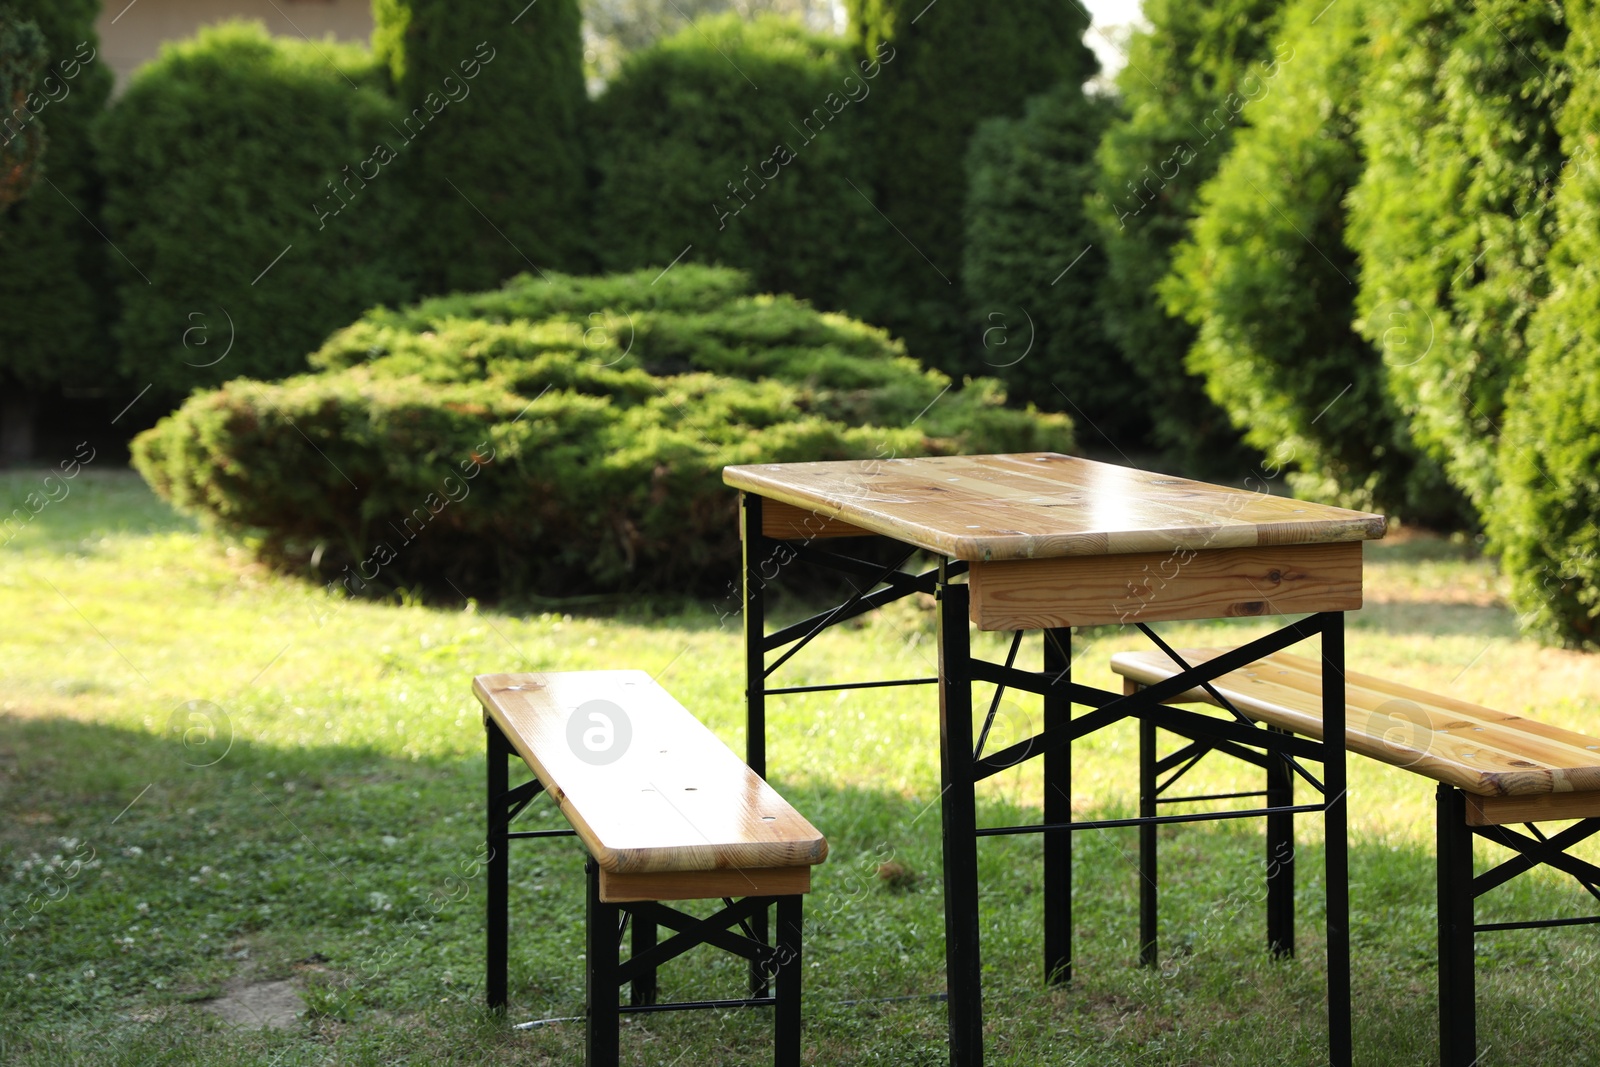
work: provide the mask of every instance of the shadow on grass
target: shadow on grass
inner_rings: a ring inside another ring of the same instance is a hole
[[[174,737],[69,721],[0,718],[0,1060],[20,1064],[273,1063],[581,1063],[582,1025],[568,1022],[516,1033],[482,1014],[481,759],[401,760],[359,747],[283,749],[241,741],[208,767]],[[988,839],[980,844],[986,1006],[992,1064],[1315,1063],[1324,1055],[1320,848],[1300,849],[1300,957],[1273,963],[1264,952],[1264,847],[1257,823],[1163,829],[1163,923],[1160,967],[1138,969],[1134,831],[1084,832],[1075,843],[1076,980],[1053,990],[1042,983],[1039,937],[1041,902],[1037,839]],[[944,990],[939,810],[901,794],[780,781],[780,790],[830,837],[831,853],[807,902],[807,1063],[932,1064],[944,1062],[943,1007],[926,996]],[[1434,1039],[1432,858],[1426,848],[1363,840],[1352,851],[1357,1045],[1362,1063],[1430,1063]],[[1580,930],[1491,935],[1480,952],[1480,1031],[1494,1063],[1581,1063],[1600,1023],[1585,975],[1597,952]],[[512,1020],[566,1018],[582,1014],[582,868],[574,841],[517,842],[513,852]],[[697,1012],[629,1020],[625,1062],[717,1065],[765,1062],[766,1014]],[[199,1002],[258,982],[295,981],[309,1011],[287,1032],[224,1028]],[[661,974],[666,997],[738,996],[743,964],[703,950],[673,962]],[[1541,880],[1512,886],[1492,917],[1581,913],[1575,893]],[[523,829],[564,825],[546,800],[518,820]],[[988,806],[984,823],[1037,818],[1037,812]]]

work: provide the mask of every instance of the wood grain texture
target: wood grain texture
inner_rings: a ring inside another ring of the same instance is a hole
[[[1488,796],[1466,795],[1466,823],[1471,826],[1505,825],[1532,822],[1570,820],[1600,817],[1600,792],[1579,792],[1575,793],[1556,793],[1533,796]]]
[[[1362,606],[1362,546],[1358,541],[1325,544],[1281,545],[1203,551],[1183,549],[1160,553],[1135,553],[1106,557],[1067,557],[1019,561],[973,562],[969,570],[971,620],[982,630],[1017,630],[1190,619],[1203,619],[1356,610]]]
[[[1580,794],[1600,797],[1600,739],[1347,670],[1346,749],[1415,772],[1483,797],[1560,797]],[[1320,662],[1286,653],[1276,653],[1212,683],[1246,715],[1315,739],[1322,739]],[[1148,684],[1177,674],[1177,665],[1160,651],[1114,654],[1112,668],[1127,679]],[[1210,660],[1220,649],[1177,650],[1190,664]],[[1215,703],[1198,689],[1174,699],[1171,703]]]
[[[737,489],[957,559],[991,561],[1369,540],[1384,536],[1387,521],[1380,516],[1187,480],[1053,453],[728,466],[724,471],[724,482]]]
[[[762,504],[762,534],[778,540],[801,541],[845,537],[872,536],[871,532],[838,519],[829,517],[814,509],[804,509],[778,501],[764,500]]]
[[[806,866],[823,862],[828,850],[823,836],[678,702],[643,671],[590,671],[482,675],[473,680],[473,693],[558,804],[604,872],[624,874]],[[632,735],[619,759],[596,766],[592,754],[569,740],[569,719],[582,709],[578,734],[594,725],[592,701],[606,701],[624,711]]]
[[[600,875],[600,897],[603,902],[618,903],[647,900],[658,901],[793,895],[809,893],[811,881],[811,866],[672,872],[617,873],[601,870]]]

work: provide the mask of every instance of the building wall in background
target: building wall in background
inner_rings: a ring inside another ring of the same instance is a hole
[[[366,42],[370,37],[373,23],[369,0],[131,0],[105,0],[96,28],[100,38],[100,56],[115,73],[117,92],[125,87],[133,70],[158,55],[162,43],[192,36],[200,27],[235,18],[261,21],[271,34],[321,40],[330,34],[342,41]]]

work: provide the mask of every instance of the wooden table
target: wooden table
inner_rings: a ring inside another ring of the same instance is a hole
[[[1137,825],[1151,834],[1163,822],[1265,815],[1270,849],[1281,846],[1297,813],[1322,812],[1325,820],[1330,1063],[1350,1064],[1349,959],[1344,748],[1162,705],[1164,700],[1307,638],[1320,635],[1324,668],[1323,715],[1329,738],[1344,736],[1343,612],[1361,607],[1362,541],[1384,536],[1384,517],[1185,480],[1051,453],[730,466],[724,482],[741,491],[749,765],[766,774],[765,703],[769,697],[793,692],[935,683],[939,688],[948,1000],[951,1064],[976,1067],[983,1059],[976,844],[981,835],[1044,834],[1044,965],[1049,981],[1071,977],[1071,833],[1078,830]],[[1130,716],[1191,738],[1197,745],[1260,749],[1269,782],[1266,806],[1234,812],[1075,822],[1071,812],[1071,742]],[[933,593],[938,607],[938,679],[869,679],[822,686],[774,687],[767,678],[823,630],[915,592]],[[1100,690],[1071,681],[1071,628],[1115,623],[1136,626],[1164,651],[1171,650],[1148,624],[1159,621],[1310,614],[1227,653],[1131,695]],[[860,591],[829,611],[768,634],[763,591],[796,563],[843,572]],[[1031,758],[1041,758],[1045,789],[1042,822],[1014,828],[977,826],[975,783]],[[1043,719],[1039,734],[995,752],[982,751],[1005,687],[1042,695]],[[1268,941],[1279,953],[1292,950],[1292,898],[1268,877]],[[981,629],[1015,631],[1005,664],[972,656],[968,621]],[[886,565],[832,550],[834,538],[885,538],[899,546]],[[1014,666],[1024,631],[1042,630],[1042,671]],[[998,687],[975,739],[972,683]],[[1292,804],[1292,774],[1300,774],[1322,792],[1317,804]],[[937,567],[918,576],[899,569],[919,550],[936,556]],[[1297,765],[1300,758],[1322,763],[1320,783]]]

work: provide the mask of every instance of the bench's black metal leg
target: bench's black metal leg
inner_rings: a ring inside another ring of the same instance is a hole
[[[630,952],[633,957],[641,956],[657,945],[658,937],[658,928],[656,923],[634,912],[630,920]],[[630,984],[630,1004],[634,1006],[656,1005],[658,995],[656,970],[652,968],[633,978]]]
[[[1440,1067],[1469,1067],[1476,1062],[1474,924],[1472,833],[1467,825],[1464,793],[1443,783],[1437,789],[1436,855],[1437,859]]]
[[[979,933],[971,677],[967,585],[949,582],[948,561],[941,561],[937,608],[939,651],[942,790],[941,794],[950,1061],[953,1067],[980,1067],[983,1061],[981,969]]]
[[[1158,826],[1153,824],[1142,824],[1139,829],[1140,966],[1155,966],[1158,961]],[[1152,722],[1142,719],[1139,726],[1140,742],[1140,783],[1139,814],[1142,819],[1157,816],[1157,726]],[[1130,692],[1139,687],[1128,686]]]
[[[1043,833],[1044,862],[1043,883],[1045,978],[1048,983],[1066,983],[1072,978],[1072,834],[1069,830]],[[1046,752],[1042,757],[1044,782],[1043,820],[1047,824],[1065,824],[1072,819],[1071,796],[1072,755],[1070,742]],[[1071,629],[1051,629],[1044,632],[1043,670],[1051,681],[1061,675],[1071,681]],[[1043,727],[1046,731],[1071,720],[1071,703],[1062,696],[1046,695],[1043,704]]]
[[[1323,615],[1322,640],[1325,801],[1325,859],[1328,989],[1329,1054],[1331,1067],[1350,1067],[1352,1059],[1351,1033],[1350,942],[1348,886],[1348,820],[1345,730],[1346,707],[1344,619],[1342,612]]]
[[[586,1067],[618,1067],[620,1057],[619,966],[618,961],[621,907],[600,901],[598,865],[591,858],[586,861],[587,886],[585,980],[586,1002]]]
[[[770,968],[765,967],[758,961],[752,961],[749,971],[749,980],[750,997],[763,997],[769,995],[771,974]],[[769,916],[770,908],[763,908],[749,918],[753,939],[765,943],[769,942],[769,933],[770,929]]]
[[[487,837],[486,890],[486,999],[489,1009],[504,1012],[507,1003],[508,941],[508,807],[506,796],[509,789],[509,760],[511,747],[501,730],[491,717],[485,714],[486,748]]]
[[[803,896],[793,895],[777,898],[777,913],[775,986],[774,1059],[775,1067],[801,1067],[802,996],[803,966],[802,956]]]
[[[1294,893],[1294,816],[1289,813],[1277,813],[1266,816],[1267,860],[1267,938],[1269,950],[1275,957],[1293,957],[1295,936]],[[1268,752],[1266,766],[1266,802],[1268,807],[1292,807],[1294,790],[1293,773],[1287,763]],[[1289,732],[1271,726],[1271,732],[1285,734]]]

